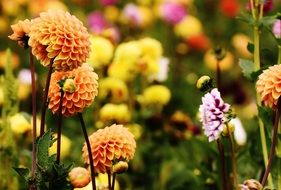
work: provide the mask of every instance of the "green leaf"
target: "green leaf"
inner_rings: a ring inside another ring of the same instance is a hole
[[[245,13],[241,13],[238,17],[235,18],[237,19],[244,22],[248,23],[250,25],[255,25],[255,21],[252,16],[251,14],[247,13],[243,12]]]
[[[30,170],[27,168],[14,168],[16,167],[12,168],[22,177],[24,177],[22,178],[26,180],[24,181],[28,181],[30,177],[29,173],[30,175]]]
[[[49,155],[49,147],[51,146],[52,142],[52,134],[51,130],[49,130],[40,138],[39,139],[36,144],[37,144],[36,148],[37,152],[36,151],[37,160],[37,164],[42,168],[40,169],[47,170],[52,164],[52,162],[50,162]]]
[[[254,64],[252,61],[245,59],[239,59],[239,66],[240,66],[245,77],[251,80],[252,79],[251,74],[255,71]]]

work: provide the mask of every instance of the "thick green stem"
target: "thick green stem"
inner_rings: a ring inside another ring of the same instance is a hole
[[[32,126],[32,158],[31,175],[33,179],[35,179],[36,163],[36,139],[37,135],[36,118],[36,91],[35,72],[35,67],[32,53],[30,48],[29,59],[30,57],[31,82],[32,84]],[[35,190],[36,188],[35,184],[31,184],[29,187],[30,190]]]
[[[61,145],[61,141],[62,127],[62,108],[63,100],[64,92],[65,91],[61,90],[61,94],[60,98],[59,109],[58,124],[57,139],[57,154],[56,161],[58,165],[60,162]]]
[[[279,121],[280,113],[279,106],[280,108],[280,99],[278,102],[278,107],[275,113],[275,119],[273,133],[272,137],[272,141],[270,153],[268,164],[266,168],[266,170],[263,176],[261,183],[263,187],[264,187],[267,181],[268,176],[271,169],[273,160],[275,153],[275,148],[277,140],[278,132]]]
[[[278,57],[277,64],[281,64],[281,45],[278,45]]]
[[[82,129],[86,144],[88,152],[90,166],[92,182],[92,189],[95,190],[96,190],[95,172],[94,167],[94,163],[92,151],[90,142],[88,136],[85,123],[83,118],[82,113],[78,113],[79,118],[81,125]]]

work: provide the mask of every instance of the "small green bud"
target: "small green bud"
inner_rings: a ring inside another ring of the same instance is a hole
[[[128,167],[128,163],[124,161],[121,161],[117,162],[117,163],[113,165],[112,169],[112,173],[116,173],[119,174],[124,172],[127,171]]]
[[[235,126],[233,124],[229,123],[228,123],[224,125],[222,133],[224,136],[229,136],[229,134],[233,133],[235,128]]]
[[[64,92],[68,92],[71,93],[75,92],[76,88],[74,79],[69,78],[65,80],[63,84],[62,89]]]
[[[197,81],[196,87],[200,90],[203,91],[208,91],[213,88],[212,81],[212,79],[208,76],[201,76]]]

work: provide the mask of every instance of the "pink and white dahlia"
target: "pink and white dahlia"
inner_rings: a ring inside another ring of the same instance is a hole
[[[218,139],[223,130],[224,124],[226,122],[227,118],[226,119],[226,114],[230,109],[230,105],[224,102],[221,97],[220,92],[215,88],[210,92],[206,94],[205,95],[202,99],[202,104],[201,104],[199,109],[201,121],[202,121],[203,125],[204,134],[209,138],[209,142],[213,141]]]

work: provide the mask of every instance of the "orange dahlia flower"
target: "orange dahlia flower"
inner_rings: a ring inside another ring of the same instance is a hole
[[[89,171],[85,168],[81,167],[75,167],[70,171],[68,175],[69,179],[69,180],[74,188],[81,188],[86,186],[90,183],[91,179]]]
[[[90,48],[89,34],[88,34],[87,30],[79,20],[74,16],[67,12],[60,10],[48,10],[50,11],[41,13],[39,17],[33,19],[29,34],[30,38],[28,43],[32,48],[32,53],[37,59],[41,61],[42,65],[47,66],[50,64],[51,59],[55,59],[53,65],[55,69],[64,71],[71,70],[81,65],[85,62],[89,54]]]
[[[133,134],[129,132],[127,128],[123,127],[123,125],[118,125],[114,124],[109,127],[105,127],[104,129],[100,129],[89,136],[94,162],[95,171],[98,173],[104,173],[111,170],[111,168],[113,165],[113,161],[124,160],[128,161],[133,158],[135,152],[136,144]],[[86,145],[85,143],[82,151],[84,151],[82,155],[85,163],[89,164],[89,157]]]
[[[273,109],[276,109],[278,100],[281,94],[281,65],[274,65],[263,71],[264,72],[260,75],[258,80],[256,84],[258,94],[259,93],[260,94],[262,103],[266,106],[267,106]]]
[[[28,35],[30,31],[31,21],[27,19],[23,20],[25,21],[20,21],[17,23],[13,25],[11,25],[12,31],[13,29],[13,34],[8,36],[11,40],[17,41],[18,43],[21,47],[25,47],[27,46],[27,42],[29,38]]]
[[[59,109],[60,100],[61,94],[61,90],[65,91],[64,92],[62,107],[62,115],[67,117],[74,115],[79,112],[82,112],[84,108],[91,105],[95,97],[98,93],[98,75],[94,72],[92,67],[85,63],[83,65],[71,71],[56,71],[52,74],[50,84],[48,96],[49,98],[49,109],[51,109],[53,113],[58,113]],[[60,85],[63,83],[63,86]]]

